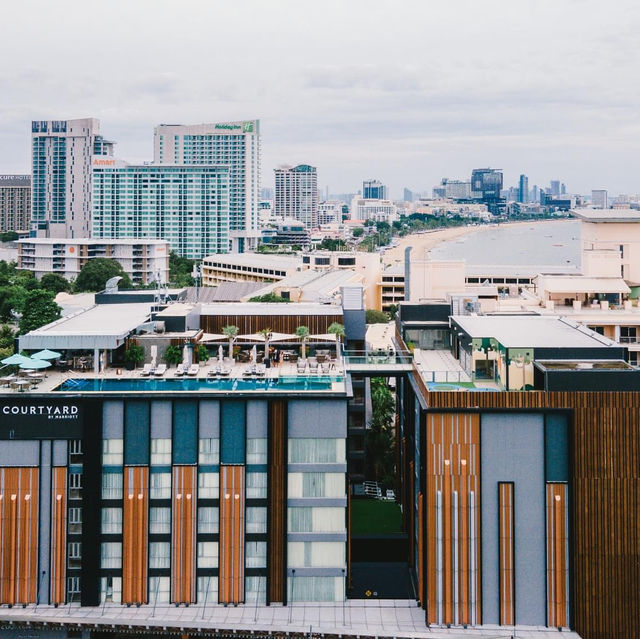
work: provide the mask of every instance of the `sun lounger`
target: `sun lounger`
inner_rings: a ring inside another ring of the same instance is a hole
[[[200,369],[200,368],[199,364],[192,364],[188,369],[186,372],[188,376],[197,376]]]
[[[167,368],[166,364],[159,364],[154,371],[154,376],[159,377],[163,376],[166,372]]]
[[[143,368],[140,373],[141,376],[149,376],[152,374],[153,370],[152,364],[145,364]]]
[[[185,368],[183,364],[178,364],[178,365],[174,374],[176,377],[184,376],[185,372]]]

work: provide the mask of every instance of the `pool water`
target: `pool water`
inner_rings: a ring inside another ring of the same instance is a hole
[[[343,382],[343,377],[318,376],[314,377],[291,376],[287,377],[252,379],[227,378],[155,379],[131,378],[118,379],[110,378],[105,379],[97,378],[76,378],[68,379],[53,390],[63,392],[125,392],[129,391],[148,392],[201,391],[244,391],[261,390],[295,391],[306,390],[316,391],[331,390],[333,382]]]

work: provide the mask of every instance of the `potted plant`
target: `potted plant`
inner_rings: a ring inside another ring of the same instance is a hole
[[[182,362],[183,356],[182,350],[178,346],[174,345],[169,345],[165,350],[163,356],[164,361],[166,362],[168,366],[176,365]]]
[[[131,370],[136,368],[138,364],[143,362],[145,357],[144,353],[144,349],[140,346],[136,344],[131,344],[126,350],[124,354],[124,358],[128,369]]]
[[[210,356],[208,348],[204,344],[200,344],[197,349],[196,354],[196,358],[198,362],[207,362]]]
[[[306,343],[308,339],[309,335],[309,331],[308,327],[304,326],[299,326],[295,332],[296,336],[301,340],[301,359],[306,361]]]

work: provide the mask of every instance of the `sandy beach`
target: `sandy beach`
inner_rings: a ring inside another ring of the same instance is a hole
[[[413,234],[400,238],[398,246],[386,249],[382,258],[384,265],[390,265],[403,262],[406,247],[411,246],[417,252],[423,253],[432,249],[437,245],[443,242],[456,239],[461,236],[484,231],[493,228],[508,226],[525,225],[556,224],[567,221],[567,218],[558,220],[540,220],[542,221],[529,220],[518,222],[512,222],[504,224],[484,225],[473,225],[461,227],[449,228],[417,234]]]

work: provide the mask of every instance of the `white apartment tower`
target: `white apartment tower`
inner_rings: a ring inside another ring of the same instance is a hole
[[[101,137],[99,120],[92,118],[72,120],[32,121],[32,179],[31,186],[32,208],[30,229],[32,236],[58,238],[88,238],[91,234],[92,204],[92,174],[93,156],[113,156],[113,143]]]
[[[258,220],[261,160],[259,120],[190,125],[176,125],[162,124],[154,128],[154,164],[167,165],[215,165],[229,167],[229,249],[233,252],[242,252],[256,247],[260,234]]]
[[[592,207],[600,209],[609,209],[608,198],[608,194],[607,190],[592,190]]]
[[[316,168],[309,165],[302,164],[294,167],[290,166],[282,166],[275,170],[275,195],[274,216],[282,218],[293,218],[303,223],[307,229],[314,229],[318,227],[318,205],[317,172]]]

